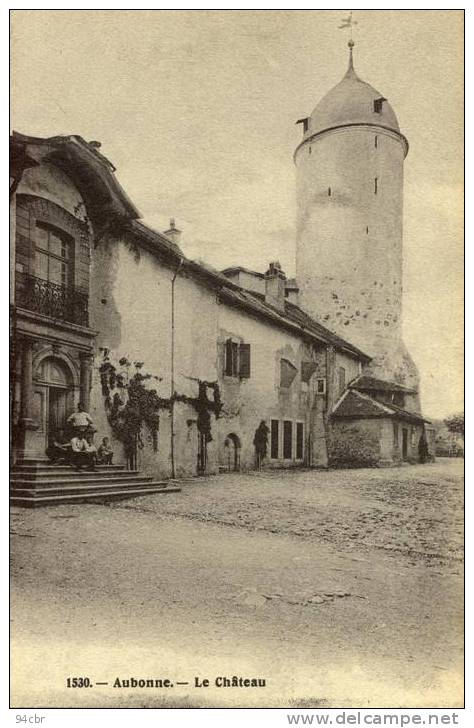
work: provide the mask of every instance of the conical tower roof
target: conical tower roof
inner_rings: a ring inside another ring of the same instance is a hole
[[[308,137],[328,129],[353,124],[374,124],[391,129],[400,134],[400,130],[396,115],[391,106],[381,93],[358,77],[353,67],[353,41],[349,42],[350,53],[348,70],[342,80],[322,98],[312,112],[307,132]],[[374,105],[376,101],[380,102]]]

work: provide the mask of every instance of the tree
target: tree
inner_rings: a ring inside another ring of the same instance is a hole
[[[452,433],[462,435],[464,438],[464,413],[458,413],[448,417],[443,421],[449,431]]]

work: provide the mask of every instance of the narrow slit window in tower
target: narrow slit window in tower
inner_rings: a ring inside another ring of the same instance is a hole
[[[378,192],[378,177],[374,178],[374,194],[377,194]]]
[[[369,228],[367,225],[366,229],[366,233],[368,236],[369,232]]]
[[[331,191],[331,187],[328,187],[328,196],[331,196],[332,192]]]
[[[312,152],[312,149],[310,145],[309,147],[309,154],[313,153]]]
[[[375,148],[378,148],[378,137],[379,136],[375,135]]]

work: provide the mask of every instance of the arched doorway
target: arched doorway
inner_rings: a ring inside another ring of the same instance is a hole
[[[38,448],[44,451],[54,440],[61,441],[67,436],[66,425],[67,416],[74,410],[74,382],[72,373],[67,364],[61,359],[53,355],[43,358],[39,363],[34,374],[33,389],[33,400],[34,418],[37,425],[37,429],[35,434]]]
[[[234,432],[227,435],[224,441],[223,454],[223,469],[227,471],[240,471],[240,458],[241,444],[240,439]]]

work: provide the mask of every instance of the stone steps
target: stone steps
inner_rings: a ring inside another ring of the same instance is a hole
[[[25,507],[33,507],[64,503],[99,501],[104,502],[112,499],[136,497],[153,493],[164,493],[179,492],[180,488],[175,481],[154,481],[152,476],[142,475],[139,470],[127,471],[123,465],[99,466],[97,471],[78,471],[68,465],[54,465],[49,462],[39,461],[21,461],[12,468],[10,498],[12,504]]]
[[[10,483],[34,483],[38,484],[62,481],[77,480],[91,480],[98,479],[108,481],[115,479],[133,479],[138,476],[144,480],[152,480],[152,476],[142,476],[138,470],[129,471],[123,470],[108,472],[82,470],[78,471],[72,469],[68,471],[56,472],[50,470],[39,473],[26,472],[22,471],[15,471],[11,473]]]
[[[22,461],[14,464],[13,471],[35,473],[40,473],[52,471],[57,472],[70,472],[74,469],[68,464],[54,464],[50,462],[39,462],[35,463]],[[123,471],[128,472],[123,464],[116,464],[112,465],[96,465],[96,468],[101,472],[110,472]]]
[[[162,484],[152,483],[144,487],[126,488],[122,487],[118,489],[100,489],[93,492],[77,491],[73,493],[72,492],[41,495],[41,491],[34,491],[21,495],[16,495],[16,491],[12,491],[10,499],[12,505],[34,508],[39,506],[69,503],[106,502],[110,500],[126,499],[144,495],[180,492],[180,487],[168,487],[167,483]]]

